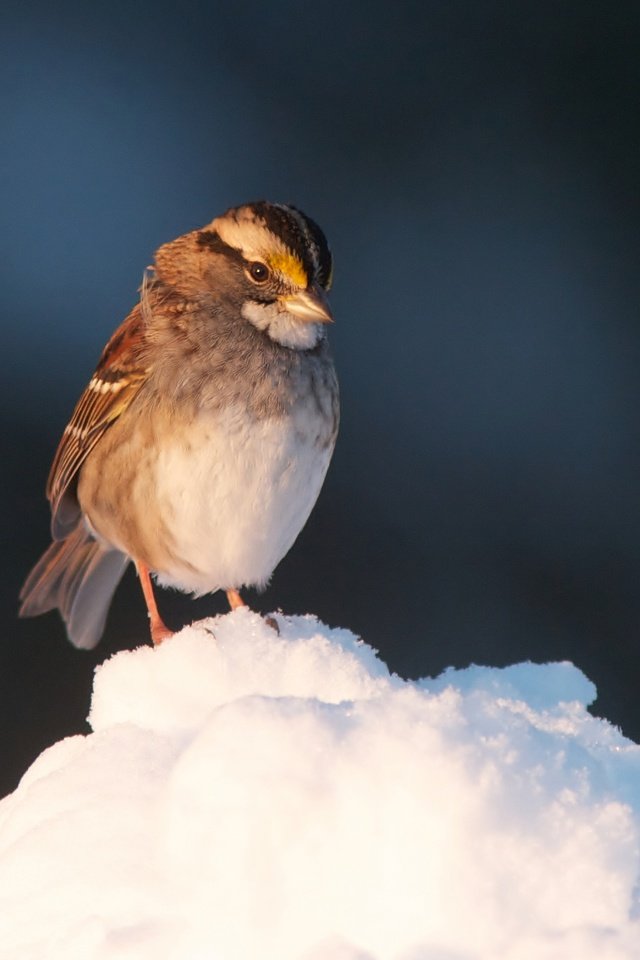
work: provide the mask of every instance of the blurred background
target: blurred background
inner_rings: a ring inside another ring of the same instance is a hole
[[[322,224],[336,259],[332,339],[342,384],[343,420],[337,452],[315,513],[264,595],[247,597],[260,609],[315,613],[330,624],[348,626],[377,648],[391,669],[408,678],[436,674],[446,666],[572,659],[598,684],[596,711],[640,739],[640,459],[639,184],[640,6],[635,2],[431,2],[240,2],[116,3],[4,4],[0,15],[1,191],[2,457],[2,642],[0,646],[0,793],[11,789],[39,750],[64,735],[85,731],[93,667],[113,652],[148,638],[144,606],[134,575],[129,572],[113,603],[106,638],[92,654],[72,649],[57,615],[18,622],[16,595],[27,571],[49,542],[44,483],[61,432],[108,336],[134,304],[143,271],[157,246],[247,199],[291,200]],[[163,592],[159,604],[173,627],[226,607],[219,595],[197,601]]]

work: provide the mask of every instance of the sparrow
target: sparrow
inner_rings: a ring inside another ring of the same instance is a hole
[[[30,617],[58,608],[75,647],[92,649],[101,638],[113,594],[130,560],[135,563],[147,608],[154,645],[172,635],[159,614],[152,582],[198,596],[224,589],[232,609],[245,604],[239,590],[249,586],[262,589],[299,535],[317,499],[334,450],[339,422],[338,383],[325,332],[333,319],[326,296],[332,280],[332,257],[322,229],[309,217],[291,205],[259,201],[232,208],[215,220],[160,247],[144,276],[138,303],[108,342],[62,436],[49,475],[46,492],[51,508],[52,543],[30,573],[20,593],[20,617]]]

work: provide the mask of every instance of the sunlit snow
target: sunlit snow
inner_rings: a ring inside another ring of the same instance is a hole
[[[310,617],[279,618],[280,635],[246,609],[187,628],[157,649],[146,646],[116,655],[97,670],[90,717],[93,733],[58,742],[37,759],[15,792],[0,803],[0,960],[430,960],[637,960],[639,953],[640,748],[585,710],[596,689],[572,664],[519,664],[502,670],[474,667],[411,684],[391,675],[372,650],[346,630],[332,630]]]

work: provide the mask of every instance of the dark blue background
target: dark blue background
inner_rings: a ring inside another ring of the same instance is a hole
[[[317,614],[362,634],[397,672],[415,677],[472,661],[498,665],[522,659],[571,659],[588,672],[601,692],[596,709],[640,737],[640,510],[638,506],[640,326],[638,321],[640,9],[637,3],[546,2],[280,3],[143,3],[4,5],[0,26],[2,317],[3,534],[0,786],[9,790],[35,753],[61,735],[84,729],[93,665],[120,646],[137,644],[146,637],[145,613],[133,575],[128,576],[113,605],[107,637],[94,656],[73,651],[56,616],[18,623],[15,598],[22,578],[48,541],[44,482],[60,433],[108,335],[132,307],[143,269],[160,243],[206,222],[230,205],[261,197],[295,203],[322,223],[336,258],[333,341],[342,382],[343,424],[335,461],[315,514],[257,606]],[[221,597],[192,601],[163,594],[160,605],[173,625],[223,608]]]

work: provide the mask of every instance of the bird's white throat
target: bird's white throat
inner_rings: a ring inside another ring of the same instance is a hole
[[[304,321],[283,309],[280,303],[262,304],[255,301],[248,301],[243,306],[241,312],[243,317],[250,322],[258,329],[267,333],[270,338],[280,344],[291,349],[304,350],[313,349],[325,335],[323,324]]]

